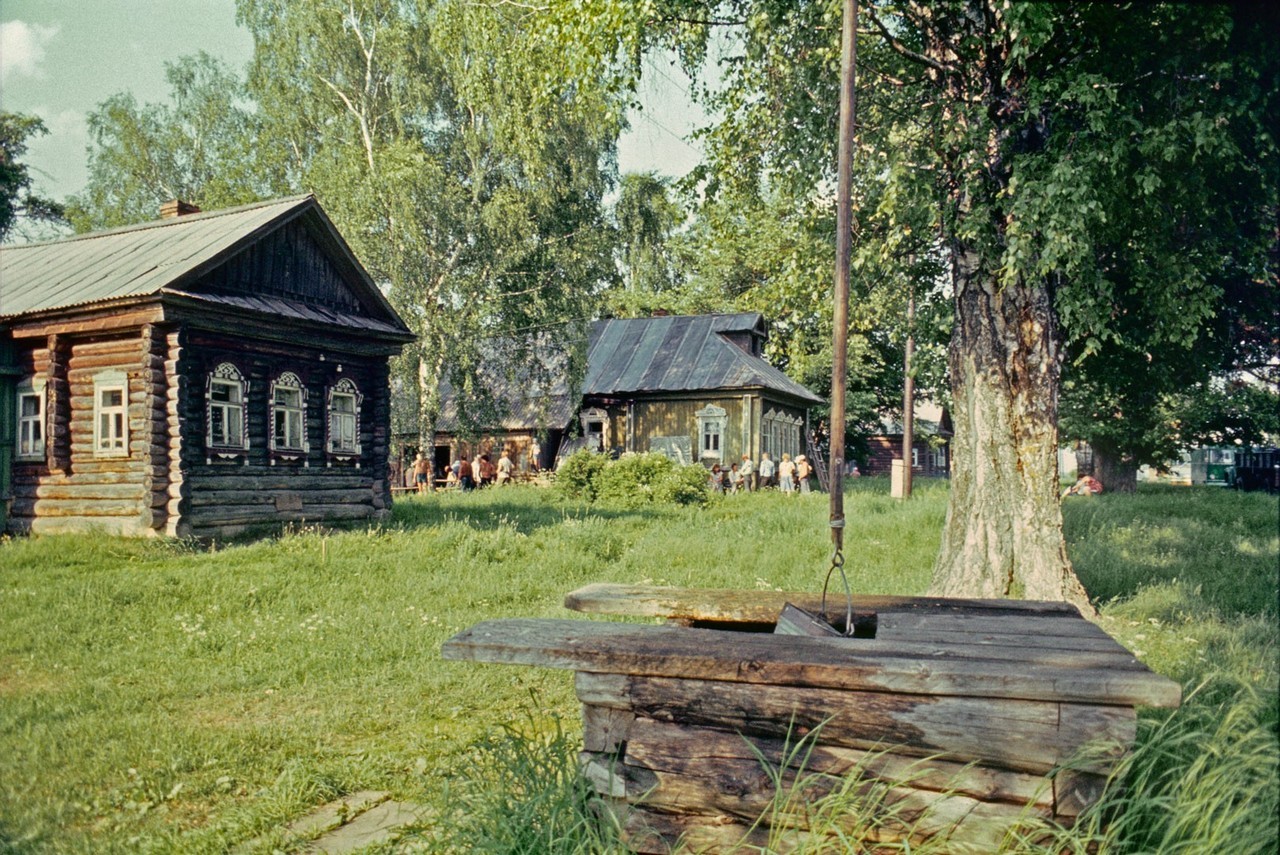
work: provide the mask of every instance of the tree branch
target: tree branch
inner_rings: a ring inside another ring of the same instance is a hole
[[[912,50],[895,37],[881,20],[875,12],[873,6],[868,6],[864,10],[890,48],[900,55],[912,61],[934,69],[945,74],[954,75],[959,74],[959,70]]]

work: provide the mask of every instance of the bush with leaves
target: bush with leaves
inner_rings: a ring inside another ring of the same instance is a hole
[[[708,502],[710,495],[708,472],[703,466],[695,464],[687,466],[674,465],[670,473],[656,486],[654,493],[654,501],[679,505],[704,505]]]
[[[596,497],[598,479],[608,460],[602,455],[586,449],[581,449],[564,459],[556,471],[555,488],[566,498],[594,501]]]
[[[662,454],[650,452],[638,454],[628,453],[609,463],[600,475],[597,486],[596,500],[616,507],[629,508],[641,507],[653,503],[659,485],[668,478],[675,467],[672,461]]]
[[[680,466],[660,453],[626,453],[614,462],[599,454],[584,450],[575,453],[564,461],[557,473],[556,486],[563,496],[625,508],[639,508],[656,502],[684,505],[705,504],[709,494],[706,471],[701,465]]]

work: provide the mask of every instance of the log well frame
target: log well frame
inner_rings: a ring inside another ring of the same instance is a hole
[[[1029,816],[1068,824],[1099,795],[1107,774],[1134,743],[1137,706],[1177,707],[1181,687],[1144,667],[1131,653],[1065,603],[884,597],[857,597],[855,607],[878,611],[881,626],[875,640],[781,636],[765,632],[786,601],[815,610],[820,606],[812,594],[593,585],[568,595],[566,606],[587,613],[665,618],[667,625],[521,619],[486,621],[458,634],[443,647],[444,658],[573,669],[584,722],[583,772],[626,829],[628,843],[640,852],[669,853],[680,839],[697,851],[719,851],[744,841],[758,846],[770,830],[755,823],[774,793],[763,763],[783,764],[795,740],[810,737],[807,772],[835,780],[853,772],[881,786],[880,796],[904,824],[898,833],[918,839],[944,833],[958,848],[991,849],[1008,828]],[[878,832],[893,838],[891,822]]]

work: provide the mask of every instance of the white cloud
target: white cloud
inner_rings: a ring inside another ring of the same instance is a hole
[[[39,78],[44,76],[44,70],[41,66],[45,57],[45,46],[58,32],[58,28],[28,23],[18,20],[0,22],[0,80],[14,76],[25,76]]]

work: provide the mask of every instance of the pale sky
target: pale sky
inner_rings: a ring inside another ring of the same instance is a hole
[[[253,45],[248,33],[236,26],[233,0],[0,0],[0,110],[40,116],[51,133],[31,141],[26,160],[37,182],[37,192],[59,199],[82,189],[86,179],[86,114],[112,94],[130,90],[140,103],[167,101],[163,64],[203,50],[242,70],[250,57]],[[621,171],[652,171],[680,177],[698,163],[699,151],[685,139],[703,116],[689,101],[682,73],[655,62],[647,72],[638,97],[645,109],[631,115],[632,129],[618,142]]]

